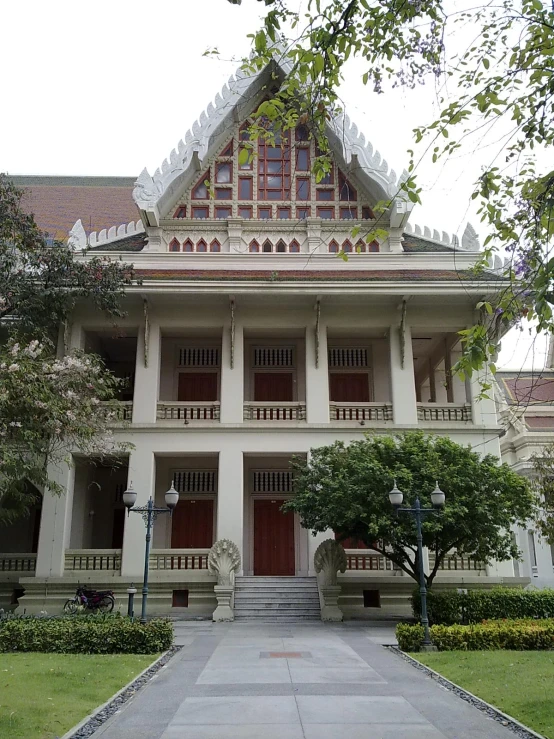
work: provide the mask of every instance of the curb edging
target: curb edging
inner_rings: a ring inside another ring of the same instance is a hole
[[[445,677],[441,674],[402,651],[399,647],[393,646],[385,646],[391,651],[401,658],[408,662],[417,669],[424,672],[439,683],[443,687],[451,691],[459,697],[480,710],[486,711],[489,716],[515,733],[523,739],[547,739],[543,735],[539,734],[510,715],[505,713],[496,707]]]

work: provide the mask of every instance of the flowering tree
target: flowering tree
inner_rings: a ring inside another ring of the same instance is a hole
[[[116,407],[113,401],[121,383],[107,370],[98,356],[75,352],[60,358],[55,357],[54,344],[61,323],[67,320],[78,301],[89,300],[92,310],[101,309],[115,320],[124,314],[122,302],[125,286],[134,279],[130,265],[97,259],[78,261],[70,247],[62,242],[49,245],[33,219],[22,207],[23,192],[0,174],[0,522],[9,521],[25,513],[42,490],[60,492],[59,487],[48,473],[49,467],[63,462],[72,451],[116,458],[126,447],[115,442],[107,427],[115,419]]]
[[[255,71],[264,68],[277,52],[291,70],[287,78],[274,86],[258,109],[259,115],[271,121],[274,129],[288,129],[302,124],[308,127],[322,154],[314,161],[314,175],[321,177],[329,166],[325,125],[341,108],[339,87],[350,59],[356,57],[362,65],[362,81],[380,95],[389,85],[413,87],[431,81],[438,94],[440,113],[432,123],[415,128],[415,144],[421,143],[416,156],[412,151],[408,172],[398,191],[417,204],[421,191],[416,182],[417,164],[426,156],[435,162],[460,152],[462,146],[481,147],[484,161],[471,198],[476,199],[486,235],[481,269],[496,255],[507,258],[504,286],[492,300],[481,303],[478,323],[461,332],[464,351],[456,369],[468,375],[487,364],[494,373],[494,357],[505,328],[530,318],[541,332],[554,332],[554,257],[551,240],[554,233],[554,172],[550,158],[545,155],[554,143],[553,93],[554,85],[554,6],[541,0],[502,0],[496,3],[449,3],[444,0],[309,0],[300,14],[297,3],[286,0],[263,0],[266,10],[260,27],[252,36],[252,55],[244,63],[245,69]],[[386,217],[379,223],[389,204],[385,201],[374,208],[378,220],[368,233],[359,234],[370,241],[386,226]],[[362,225],[353,225],[357,236]],[[227,0],[238,6],[243,0]]]

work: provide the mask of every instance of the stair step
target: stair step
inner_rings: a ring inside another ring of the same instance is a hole
[[[235,616],[238,620],[251,621],[261,620],[267,622],[285,623],[299,621],[319,621],[321,616],[319,597],[316,577],[270,576],[240,576],[235,579],[235,599],[234,606]]]

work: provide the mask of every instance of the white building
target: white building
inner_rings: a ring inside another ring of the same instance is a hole
[[[134,188],[138,222],[87,234],[79,220],[70,233],[74,244],[133,263],[143,283],[128,290],[127,315],[117,330],[83,304],[66,332],[66,346],[99,352],[115,372],[132,378],[128,396],[122,402],[118,437],[135,445],[124,464],[115,471],[76,456],[74,466],[52,471],[67,493],[61,497],[45,496],[39,525],[23,520],[1,538],[0,587],[6,601],[19,597],[19,611],[57,610],[79,582],[114,590],[123,607],[128,585],[142,581],[145,527],[139,515],[124,516],[121,494],[130,480],[144,505],[151,494],[159,505],[172,480],[182,496],[173,517],[160,516],[155,524],[151,562],[150,612],[210,614],[214,607],[214,577],[205,569],[208,550],[216,539],[229,538],[241,549],[242,575],[312,577],[314,550],[330,533],[312,537],[292,514],[281,514],[280,504],[291,494],[290,458],[332,441],[358,439],[368,430],[386,432],[416,429],[447,435],[482,452],[499,454],[499,430],[494,402],[478,400],[478,379],[464,383],[449,374],[459,352],[457,332],[475,321],[475,305],[499,287],[494,269],[478,277],[471,271],[480,247],[470,225],[461,239],[408,224],[412,207],[399,194],[400,180],[346,117],[335,121],[328,131],[336,163],[328,177],[317,184],[309,171],[316,151],[302,128],[274,148],[259,143],[254,160],[242,167],[238,162],[243,126],[262,99],[271,71],[283,74],[276,64],[255,78],[233,78],[152,178],[144,169]],[[340,578],[344,614],[404,613],[415,583],[371,550],[347,550],[349,568]],[[452,554],[436,584],[523,584],[511,562],[485,567]],[[393,201],[386,215],[387,238],[367,244],[361,238],[374,227],[373,206],[381,200]],[[362,226],[356,240],[351,235],[354,224]],[[33,554],[33,534],[39,549]]]

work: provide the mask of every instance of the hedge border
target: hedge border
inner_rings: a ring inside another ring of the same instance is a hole
[[[171,648],[159,656],[151,665],[146,668],[105,702],[99,706],[95,710],[66,732],[60,739],[88,739],[132,698],[150,682],[150,680],[184,647],[174,644]]]
[[[478,710],[485,712],[490,717],[512,731],[522,739],[547,739],[545,737],[519,721],[510,715],[505,713],[457,684],[449,680],[439,673],[419,661],[396,646],[384,646],[389,650],[412,665],[414,667],[433,679],[440,685],[456,695],[463,700],[467,702]]]

